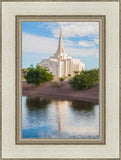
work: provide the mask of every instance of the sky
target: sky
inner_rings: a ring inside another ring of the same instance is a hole
[[[62,28],[62,32],[64,48],[65,52],[66,53],[73,58],[80,59],[85,65],[85,69],[99,68],[99,23],[97,22],[22,22],[22,68],[26,68],[33,64],[34,66],[38,63],[43,59],[47,59],[55,53],[56,53],[58,46],[58,42],[60,30],[60,26]]]

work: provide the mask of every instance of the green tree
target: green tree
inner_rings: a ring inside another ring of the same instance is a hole
[[[76,76],[79,72],[80,71],[73,71],[73,72]]]
[[[71,75],[72,74],[68,74],[69,78]]]
[[[26,80],[27,84],[34,84],[38,86],[39,85],[42,83],[52,80],[53,78],[52,71],[50,74],[48,68],[46,67],[37,66],[34,68],[32,64],[28,69],[27,67],[27,71],[25,75],[24,76]]]
[[[69,82],[70,85],[71,83],[71,87],[72,87],[77,90],[80,90],[78,89],[83,90],[88,89],[93,87],[95,83],[99,81],[99,69],[94,69],[90,70],[86,71],[88,70],[84,71],[82,71],[79,75],[75,75]]]
[[[59,79],[60,81],[64,81],[66,79],[64,77],[60,77]]]
[[[28,71],[26,68],[23,68],[22,71],[23,75],[24,74]]]

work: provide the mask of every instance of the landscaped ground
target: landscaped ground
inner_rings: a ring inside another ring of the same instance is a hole
[[[26,81],[22,81],[23,88],[22,92],[23,96],[41,97],[50,99],[54,99],[71,100],[77,100],[93,102],[93,103],[98,104],[99,102],[99,83],[96,83],[94,87],[90,89],[86,90],[79,90],[77,91],[73,89],[67,81],[61,81],[61,88],[57,88],[53,86],[51,82],[47,82],[41,86],[40,87],[34,86],[36,85],[27,84]]]

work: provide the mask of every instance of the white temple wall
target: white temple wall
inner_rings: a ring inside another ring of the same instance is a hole
[[[72,59],[66,59],[62,61],[57,60],[53,60],[47,59],[49,60],[44,60],[38,64],[38,65],[42,66],[47,67],[49,68],[49,72],[52,72],[54,76],[55,75],[57,77],[61,77],[68,76],[68,74],[72,74],[70,75],[73,76],[75,75],[74,71],[79,71],[79,72],[83,70],[85,67],[86,66],[82,63],[80,63],[76,60]]]

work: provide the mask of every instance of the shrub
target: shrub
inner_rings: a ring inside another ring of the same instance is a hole
[[[70,86],[77,90],[81,89],[82,90],[88,89],[93,87],[95,83],[99,81],[99,69],[91,69],[93,70],[83,71],[78,75],[76,75],[69,81],[69,85],[70,84],[72,85]]]
[[[49,71],[46,67],[36,66],[35,68],[31,65],[28,69],[27,67],[27,71],[25,75],[24,76],[26,80],[27,84],[31,84],[40,85],[40,83],[43,83],[49,81],[53,79],[53,77],[52,73],[47,72]]]
[[[52,84],[54,87],[61,88],[61,86],[60,81],[52,81]]]
[[[64,81],[66,79],[64,77],[60,77],[59,79],[60,81]]]
[[[76,76],[79,72],[80,71],[73,71],[73,72]]]
[[[67,79],[69,81],[72,79],[71,74],[68,74]]]
[[[23,68],[22,71],[23,74],[25,74],[28,70],[29,69]]]

